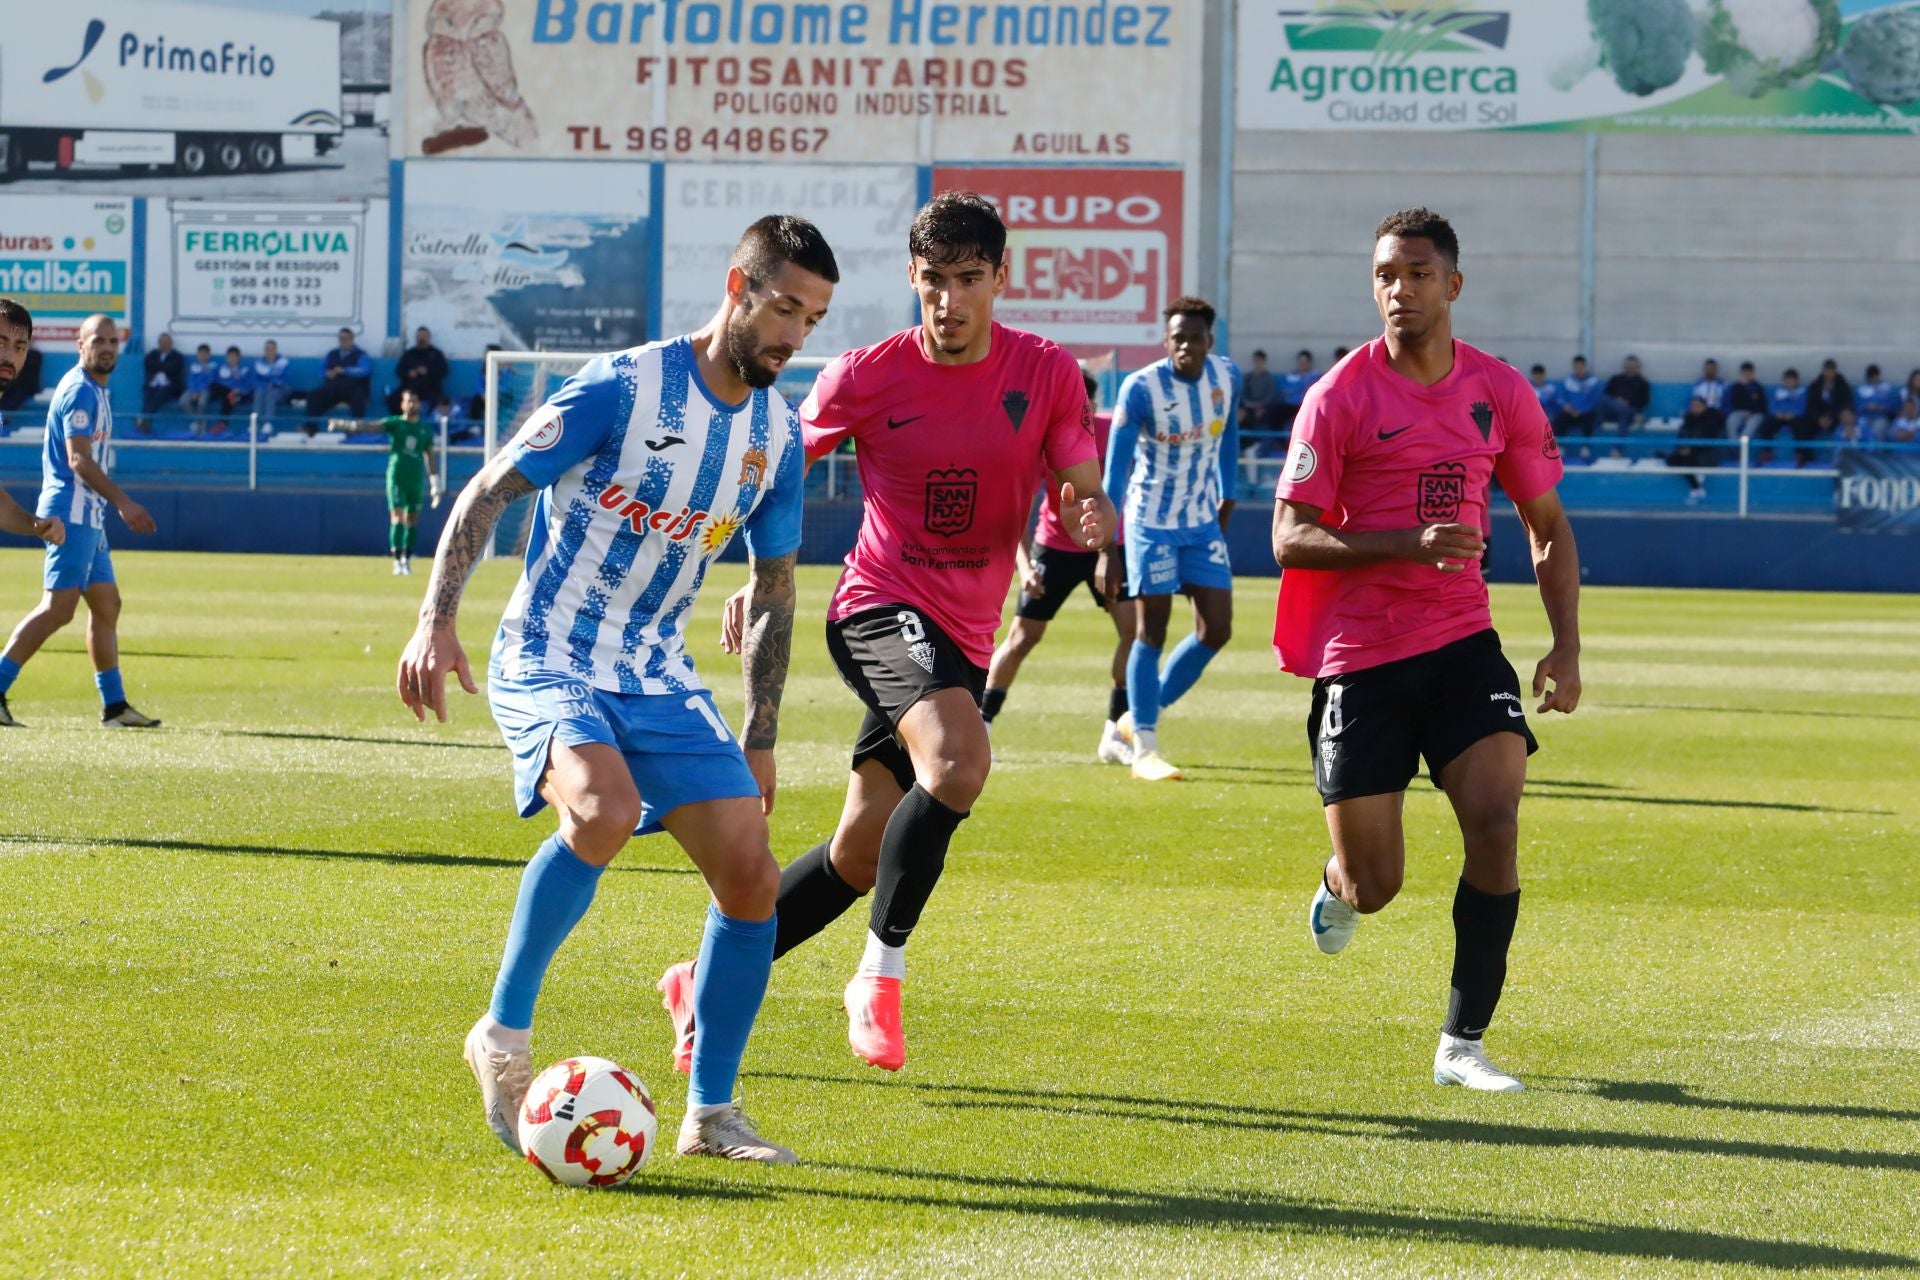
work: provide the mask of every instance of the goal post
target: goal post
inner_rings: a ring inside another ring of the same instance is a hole
[[[485,403],[483,457],[488,460],[521,430],[528,418],[587,363],[605,352],[539,351],[500,351],[486,353],[483,377]],[[535,502],[529,497],[513,504],[501,517],[487,555],[523,555],[530,533]],[[833,356],[795,356],[787,362],[774,386],[795,406],[805,397],[818,373]]]

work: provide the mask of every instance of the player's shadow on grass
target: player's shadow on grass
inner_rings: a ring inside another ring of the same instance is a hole
[[[891,1191],[789,1185],[783,1194],[992,1213],[1062,1218],[1124,1226],[1223,1227],[1311,1234],[1342,1239],[1362,1238],[1531,1249],[1617,1257],[1690,1260],[1722,1265],[1742,1264],[1784,1269],[1890,1269],[1914,1267],[1920,1259],[1891,1252],[1797,1241],[1758,1239],[1711,1232],[1581,1220],[1526,1217],[1485,1210],[1466,1217],[1441,1214],[1408,1206],[1360,1206],[1241,1188],[1176,1192],[1064,1180],[969,1174],[810,1160],[806,1168],[931,1184],[928,1189]]]
[[[1569,785],[1541,782],[1528,785],[1527,796],[1531,799],[1609,803],[1641,805],[1692,807],[1711,809],[1739,809],[1799,813],[1888,816],[1895,811],[1886,809],[1863,809],[1784,801],[1759,801],[1639,794],[1615,791],[1596,795],[1586,791],[1552,789]]]
[[[898,1086],[943,1096],[931,1104],[956,1109],[1022,1109],[1061,1115],[1257,1131],[1295,1132],[1334,1137],[1526,1147],[1610,1149],[1768,1159],[1843,1167],[1920,1172],[1920,1153],[1816,1147],[1725,1138],[1589,1129],[1558,1128],[1438,1116],[1376,1114],[1348,1111],[1320,1112],[1244,1104],[1066,1091],[1055,1092],[982,1085],[902,1084]]]
[[[192,653],[127,649],[123,648],[118,651],[121,657],[147,658],[177,660],[213,660],[227,662],[295,662],[303,660],[295,656],[252,654],[242,655],[216,652]],[[43,651],[51,653],[83,654],[87,652],[84,647],[49,646]]]
[[[251,730],[231,729],[218,731],[216,736],[400,746],[439,749],[456,749],[498,751],[502,744],[497,740],[478,742],[423,737],[417,738],[275,730]]]
[[[1596,1097],[1609,1101],[1681,1106],[1690,1108],[1771,1114],[1834,1117],[1911,1123],[1920,1122],[1920,1111],[1847,1104],[1763,1102],[1707,1096],[1694,1092],[1694,1087],[1685,1083],[1656,1081],[1625,1081],[1583,1077],[1533,1076],[1529,1083],[1555,1081],[1564,1087],[1547,1086],[1550,1091]]]
[[[261,856],[375,862],[409,866],[525,868],[526,858],[424,851],[322,849],[242,843],[217,843],[188,840],[105,836],[95,839],[0,833],[0,844],[50,845],[93,850],[118,847],[227,856]],[[692,866],[653,866],[618,860],[608,870],[653,874],[684,875],[698,874]]]
[[[1765,716],[1791,716],[1850,719],[1913,721],[1920,720],[1920,715],[1904,713],[1810,709],[1742,707],[1689,704],[1649,704],[1609,702],[1605,704],[1607,709],[1624,709],[1669,712],[1714,713]]]

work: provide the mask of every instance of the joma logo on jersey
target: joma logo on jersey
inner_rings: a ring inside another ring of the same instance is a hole
[[[634,498],[620,485],[616,483],[605,487],[598,496],[599,505],[625,519],[634,533],[643,534],[650,530],[660,534],[675,542],[684,541],[696,534],[710,513],[705,510],[695,510],[684,506],[677,511],[652,509],[647,503]]]
[[[1419,518],[1424,521],[1455,521],[1465,498],[1466,468],[1462,463],[1439,463],[1434,471],[1422,473],[1419,477]]]
[[[927,474],[924,525],[931,532],[946,537],[957,536],[971,527],[978,490],[977,472],[971,469],[932,470]]]

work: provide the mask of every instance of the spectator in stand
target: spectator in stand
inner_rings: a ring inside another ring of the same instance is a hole
[[[1726,440],[1727,420],[1721,411],[1708,405],[1702,396],[1691,396],[1688,409],[1678,433],[1682,440]],[[1694,468],[1719,466],[1723,450],[1717,447],[1689,445],[1682,443],[1667,458],[1668,466]],[[1687,505],[1696,505],[1705,499],[1705,488],[1702,476],[1690,470],[1685,476],[1688,486]]]
[[[179,400],[186,388],[186,362],[182,353],[176,349],[170,333],[158,334],[155,348],[146,353],[143,363],[144,369],[142,417],[136,420],[135,427],[142,431],[151,431],[150,415]]]
[[[1651,386],[1643,375],[1641,361],[1636,355],[1627,355],[1624,360],[1620,371],[1611,377],[1605,385],[1598,411],[1599,421],[1625,434],[1637,428],[1643,420],[1651,398]]]
[[[467,401],[444,395],[433,410],[433,419],[436,424],[444,421],[446,425],[446,437],[449,442],[463,439],[478,432],[480,425],[469,417]]]
[[[1911,371],[1905,385],[1903,399],[1912,400],[1920,400],[1920,367]]]
[[[251,369],[254,392],[253,410],[258,415],[263,432],[271,430],[273,417],[278,407],[288,396],[290,361],[279,354],[276,340],[269,339],[264,342],[262,356],[252,363]]]
[[[1330,369],[1337,364],[1349,354],[1350,349],[1345,346],[1336,346],[1333,351],[1329,364]]]
[[[1884,379],[1880,366],[1872,363],[1866,367],[1864,381],[1855,392],[1855,412],[1856,438],[1866,441],[1881,441],[1886,439],[1894,417],[1898,412],[1903,398],[1902,392]]]
[[[1553,420],[1555,431],[1574,436],[1589,435],[1597,426],[1601,386],[1599,378],[1591,373],[1585,356],[1573,357],[1571,371],[1560,383],[1561,390]]]
[[[1757,379],[1754,364],[1744,361],[1740,366],[1736,382],[1727,389],[1727,404],[1726,425],[1730,438],[1737,439],[1756,434],[1765,426],[1769,411],[1769,397],[1766,389]]]
[[[1811,438],[1851,438],[1855,424],[1852,388],[1838,370],[1837,362],[1830,358],[1823,362],[1820,376],[1808,387],[1807,417],[1812,426]],[[1809,465],[1814,459],[1813,450],[1801,448],[1795,451],[1796,468]]]
[[[1769,416],[1765,425],[1755,433],[1762,440],[1771,442],[1783,428],[1788,429],[1795,440],[1802,441],[1812,438],[1812,428],[1807,419],[1807,390],[1800,383],[1800,377],[1796,368],[1788,367],[1783,373],[1781,383],[1772,389],[1769,395]],[[1774,459],[1771,446],[1761,449],[1756,459],[1757,465],[1766,465]]]
[[[1314,357],[1310,350],[1302,349],[1296,353],[1295,366],[1293,370],[1281,376],[1279,390],[1278,425],[1283,432],[1290,434],[1291,426],[1300,409],[1307,391],[1318,381],[1321,375],[1314,367]]]
[[[201,414],[208,410],[214,377],[219,364],[213,360],[210,346],[204,342],[197,346],[194,359],[187,363],[185,389],[180,399],[181,410],[190,414]]]
[[[1910,395],[1904,400],[1898,416],[1891,423],[1889,438],[1893,443],[1910,444],[1920,440],[1920,398]]]
[[[370,397],[372,363],[366,352],[356,344],[354,331],[343,327],[338,334],[338,345],[325,356],[323,381],[320,386],[307,394],[306,409],[309,419],[306,428],[310,436],[318,430],[318,416],[343,404],[353,418],[365,416]]]
[[[1534,364],[1529,371],[1532,384],[1543,410],[1550,421],[1557,416],[1557,411],[1562,392],[1561,384],[1548,381],[1546,367],[1542,364]]]
[[[1692,395],[1700,397],[1708,407],[1725,412],[1726,384],[1720,378],[1717,360],[1709,358],[1703,361],[1701,378],[1693,386]]]
[[[37,347],[29,346],[13,381],[0,390],[0,425],[7,424],[7,416],[22,408],[37,397],[42,388],[42,355]]]
[[[390,412],[398,415],[401,411],[399,404],[402,393],[407,390],[415,391],[422,406],[435,405],[441,400],[448,371],[448,363],[443,353],[432,345],[430,330],[423,326],[416,330],[414,346],[401,355],[396,368],[399,384],[388,396],[387,401]]]
[[[252,371],[243,360],[239,346],[228,346],[224,362],[215,368],[208,397],[214,411],[223,415],[208,434],[225,434],[229,427],[224,415],[232,412],[249,399],[252,392]]]
[[[1244,376],[1241,403],[1240,425],[1243,432],[1267,428],[1271,421],[1277,393],[1276,380],[1267,363],[1267,353],[1263,350],[1255,350],[1251,356],[1251,366]]]

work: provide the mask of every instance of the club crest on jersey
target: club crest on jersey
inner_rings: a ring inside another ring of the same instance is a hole
[[[1211,398],[1214,415],[1218,417],[1223,417],[1226,409],[1226,397],[1223,389],[1216,387],[1211,390]]]
[[[1556,437],[1549,422],[1545,427],[1545,432],[1542,444],[1542,452],[1544,457],[1550,460],[1557,460],[1561,456]]]
[[[1002,397],[1002,407],[1016,435],[1020,430],[1029,405],[1029,399],[1025,392],[1020,390],[1007,390]]]
[[[1304,481],[1312,476],[1317,468],[1317,455],[1314,449],[1305,439],[1296,437],[1293,443],[1291,457],[1287,470],[1287,480],[1296,483]]]
[[[633,533],[643,535],[651,530],[674,542],[684,541],[696,534],[711,512],[683,507],[676,511],[664,509],[655,510],[647,503],[631,496],[619,483],[612,483],[603,488],[597,499],[599,505],[626,520]]]
[[[543,451],[552,447],[560,440],[564,424],[562,410],[551,404],[544,404],[531,415],[521,429],[518,438],[520,443],[529,450]]]
[[[1490,405],[1484,401],[1474,401],[1470,408],[1471,416],[1484,442],[1489,439],[1494,417],[1493,411]]]
[[[1424,521],[1446,522],[1456,520],[1465,499],[1466,469],[1463,463],[1440,463],[1431,471],[1419,475],[1419,518]]]
[[[944,537],[954,537],[967,531],[972,525],[978,489],[978,476],[974,469],[930,470],[926,479],[924,524],[929,531]]]
[[[740,487],[759,489],[764,483],[769,460],[765,451],[758,448],[750,448],[743,454],[741,471],[738,483]]]

